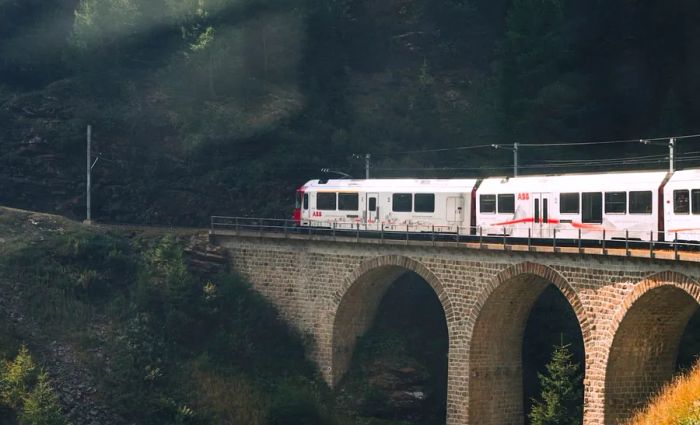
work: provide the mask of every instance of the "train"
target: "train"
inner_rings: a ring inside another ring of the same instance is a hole
[[[491,177],[480,179],[342,179],[310,180],[297,190],[293,218],[298,226],[390,232],[445,233],[522,238],[551,238],[596,240],[677,241],[700,241],[700,169],[673,171],[643,171],[522,176],[514,177]]]

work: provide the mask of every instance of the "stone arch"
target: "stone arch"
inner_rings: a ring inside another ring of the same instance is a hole
[[[548,266],[529,262],[524,262],[509,267],[497,274],[479,294],[468,320],[469,356],[469,423],[484,425],[522,424],[524,419],[523,394],[522,347],[524,330],[531,310],[543,291],[553,283],[568,301],[576,316],[584,339],[584,350],[589,336],[585,311],[576,291],[562,275]]]
[[[448,328],[448,335],[452,335],[450,324],[454,318],[451,304],[444,286],[434,273],[419,262],[410,258],[401,256],[381,256],[362,262],[359,268],[346,278],[341,286],[333,295],[331,308],[332,336],[331,366],[330,383],[334,386],[338,383],[349,367],[357,338],[363,334],[372,324],[380,302],[390,285],[399,277],[408,271],[416,273],[428,283],[435,293],[443,309]]]
[[[605,362],[605,424],[618,424],[628,418],[634,410],[642,406],[660,387],[671,379],[675,370],[677,356],[681,337],[690,318],[697,309],[700,302],[700,285],[692,279],[677,272],[666,271],[651,275],[636,284],[630,293],[626,296],[615,312],[605,335],[605,340],[610,341]]]

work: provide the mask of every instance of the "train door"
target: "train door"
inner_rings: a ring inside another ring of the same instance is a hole
[[[448,224],[452,225],[461,223],[463,219],[463,198],[459,197],[448,197],[447,200],[446,211]]]
[[[533,211],[533,227],[532,236],[542,238],[550,238],[553,236],[550,213],[553,204],[554,194],[550,193],[532,193]]]
[[[378,194],[374,193],[368,193],[367,196],[367,211],[366,209],[367,224],[374,224],[378,222],[379,212],[379,208],[377,204]]]

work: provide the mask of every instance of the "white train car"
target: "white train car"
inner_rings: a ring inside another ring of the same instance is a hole
[[[579,229],[583,239],[622,239],[627,238],[646,241],[658,238],[660,205],[659,200],[660,190],[669,173],[657,171],[653,172],[629,172],[597,174],[579,174],[506,178],[502,177],[485,179],[478,188],[476,200],[476,226],[481,227],[484,235],[502,235],[518,237],[550,238],[554,237],[574,239],[579,237]]]
[[[297,191],[299,208],[298,221],[301,226],[334,227],[339,229],[348,228],[357,228],[365,230],[376,230],[422,232],[438,231],[467,233],[471,222],[472,198],[477,179],[383,179],[355,180],[339,179],[337,180],[312,180],[308,182]]]
[[[682,241],[700,241],[700,170],[694,169],[675,172],[664,187],[664,224],[666,241],[672,241],[676,238]]]

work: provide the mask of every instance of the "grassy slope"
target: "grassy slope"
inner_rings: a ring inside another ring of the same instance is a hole
[[[696,364],[687,374],[679,376],[670,383],[641,411],[631,420],[626,425],[700,425],[700,362]]]
[[[318,425],[390,425],[398,422],[335,413],[335,400],[312,365],[306,362],[301,338],[278,317],[277,311],[235,274],[190,266],[183,247],[191,243],[197,230],[127,226],[88,226],[57,216],[0,207],[0,360],[13,358],[21,344],[26,344],[41,366],[48,370],[66,412],[74,424],[90,423],[92,410],[98,412],[97,422],[108,424],[137,423],[145,425],[175,424]]]
[[[301,339],[277,318],[277,312],[235,275],[199,276],[187,269],[181,246],[192,232],[180,231],[178,236],[164,239],[163,232],[133,228],[116,231],[112,228],[89,227],[55,216],[0,208],[0,290],[3,300],[12,300],[1,310],[16,319],[0,318],[0,340],[3,358],[11,358],[20,343],[26,343],[52,375],[58,387],[69,390],[62,400],[66,409],[98,406],[112,412],[102,419],[118,423],[120,419],[141,424],[274,423],[275,412],[303,410],[300,415],[313,416],[322,424],[319,402],[326,392],[313,369],[304,359]],[[81,385],[95,390],[89,400],[75,398]],[[54,353],[56,345],[73,354],[72,364]],[[72,418],[75,423],[84,423],[78,411]],[[278,351],[268,349],[273,343]]]

